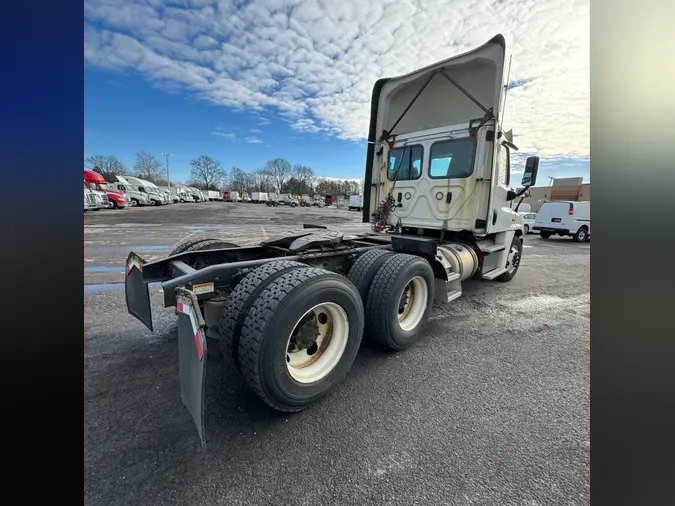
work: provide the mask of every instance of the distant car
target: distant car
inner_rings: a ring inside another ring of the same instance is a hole
[[[536,219],[537,213],[526,212],[528,213],[519,213],[522,219],[523,226],[523,230],[524,234],[528,234],[528,233],[532,232]]]

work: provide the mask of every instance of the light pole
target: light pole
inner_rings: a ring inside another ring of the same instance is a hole
[[[169,189],[171,186],[170,180],[169,165],[169,157],[173,155],[169,153],[163,153],[163,157],[164,155],[166,159],[167,182]]]

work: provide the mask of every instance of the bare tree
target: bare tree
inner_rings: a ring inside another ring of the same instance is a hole
[[[273,185],[272,182],[272,176],[264,169],[258,169],[251,173],[250,176],[252,180],[252,186],[254,187],[254,191],[268,192]]]
[[[93,155],[86,159],[88,165],[95,171],[101,174],[107,182],[116,182],[116,178],[115,176],[124,174],[126,169],[120,160],[115,155]]]
[[[292,165],[286,160],[281,158],[277,158],[268,162],[265,167],[265,171],[271,175],[274,184],[280,193],[285,183],[289,178],[292,172]]]
[[[154,155],[145,151],[142,151],[135,154],[136,159],[134,167],[134,170],[137,176],[141,178],[155,183],[164,176],[163,166]]]
[[[296,179],[302,183],[307,186],[312,186],[315,176],[313,169],[311,167],[300,165],[295,165],[293,168],[293,175]]]
[[[233,167],[230,172],[230,189],[242,193],[246,191],[248,186],[248,174],[244,171],[237,167]]]
[[[226,180],[227,176],[226,169],[222,168],[220,162],[206,155],[200,155],[199,157],[190,161],[191,171],[191,180],[196,183],[203,185],[205,190],[219,190],[220,185]]]

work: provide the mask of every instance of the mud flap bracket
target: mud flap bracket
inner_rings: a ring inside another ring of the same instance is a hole
[[[204,330],[205,322],[201,313],[196,295],[192,291],[178,286],[175,291],[177,301],[176,306],[178,313],[179,376],[180,380],[181,399],[195,422],[202,446],[206,449],[204,407],[205,375],[207,355],[207,344]]]

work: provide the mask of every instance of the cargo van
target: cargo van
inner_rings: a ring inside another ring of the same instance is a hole
[[[555,234],[561,236],[571,236],[577,242],[589,240],[591,231],[590,222],[590,202],[560,201],[562,202],[547,202],[542,205],[537,213],[533,230],[539,231],[541,237],[546,239]]]

